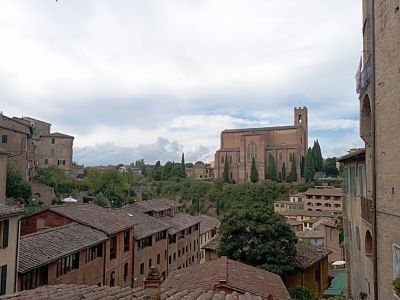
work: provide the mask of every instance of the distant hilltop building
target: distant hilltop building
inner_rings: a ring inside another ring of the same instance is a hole
[[[59,132],[51,133],[51,124],[46,122],[27,117],[18,118],[16,117],[11,118],[0,113],[0,148],[4,149],[9,155],[9,160],[13,162],[26,180],[30,180],[36,175],[38,168],[46,168],[50,166],[58,166],[67,174],[71,174],[72,168],[73,143],[74,137]]]
[[[237,182],[243,182],[250,181],[251,165],[254,156],[260,181],[261,180],[267,179],[267,172],[270,154],[273,157],[276,165],[277,175],[281,172],[284,163],[285,164],[286,174],[290,173],[291,162],[290,158],[294,155],[296,163],[297,177],[299,180],[301,174],[300,169],[301,159],[306,156],[308,145],[308,124],[307,107],[294,107],[294,125],[270,127],[239,129],[232,129],[224,130],[221,134],[221,144],[220,148],[215,155],[215,161],[214,176],[217,178],[223,178],[225,159],[228,159],[229,178]]]
[[[192,178],[198,180],[202,180],[213,179],[214,177],[214,168],[212,164],[206,163],[201,162],[203,161],[198,161],[192,166],[194,167],[186,167],[186,175],[188,178]]]

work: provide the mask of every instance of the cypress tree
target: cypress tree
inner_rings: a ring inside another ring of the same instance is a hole
[[[185,164],[184,153],[182,153],[181,164],[181,177],[183,178],[187,177],[186,176]]]
[[[291,170],[289,175],[290,181],[294,181],[293,182],[297,181],[297,177],[296,162],[294,155],[293,156],[291,160]]]
[[[301,158],[300,166],[301,178],[304,178],[304,172],[305,162],[305,158],[303,155]]]
[[[276,180],[276,167],[274,158],[270,153],[269,157],[268,170],[268,179],[272,180]]]
[[[229,182],[229,172],[228,159],[227,152],[225,156],[224,166],[223,181],[225,182]]]
[[[258,172],[256,168],[255,159],[253,155],[251,167],[250,181],[253,183],[257,182],[258,180]]]
[[[286,181],[286,169],[285,162],[283,162],[281,173],[282,179],[284,181]]]
[[[314,141],[313,151],[313,155],[314,157],[315,167],[316,171],[322,171],[323,167],[323,159],[320,146],[319,143],[318,139],[315,143]]]
[[[314,179],[315,171],[314,159],[312,151],[311,147],[310,149],[309,147],[305,161],[304,172],[304,178],[308,181],[310,181]]]

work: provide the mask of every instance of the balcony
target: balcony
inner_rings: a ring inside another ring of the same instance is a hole
[[[362,219],[363,219],[370,224],[372,224],[373,216],[373,204],[372,200],[362,197],[361,198],[361,215]]]
[[[371,81],[372,75],[372,65],[370,57],[365,64],[363,69],[361,73],[361,80],[360,93],[360,97],[363,95],[368,86]]]

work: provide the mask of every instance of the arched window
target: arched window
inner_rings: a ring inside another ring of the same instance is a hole
[[[368,255],[372,255],[373,251],[372,236],[369,230],[367,230],[365,236],[365,254]]]
[[[365,95],[365,96],[362,100],[361,118],[360,123],[360,135],[363,140],[368,144],[372,143],[371,142],[371,111],[370,100],[368,95]]]

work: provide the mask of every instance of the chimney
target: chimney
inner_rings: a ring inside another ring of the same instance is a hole
[[[6,184],[6,179],[7,161],[7,152],[6,152],[2,149],[0,149],[0,205],[5,204],[5,200]]]
[[[160,300],[161,288],[160,289],[161,283],[161,277],[157,267],[156,266],[152,266],[144,282],[146,299],[153,300]]]

